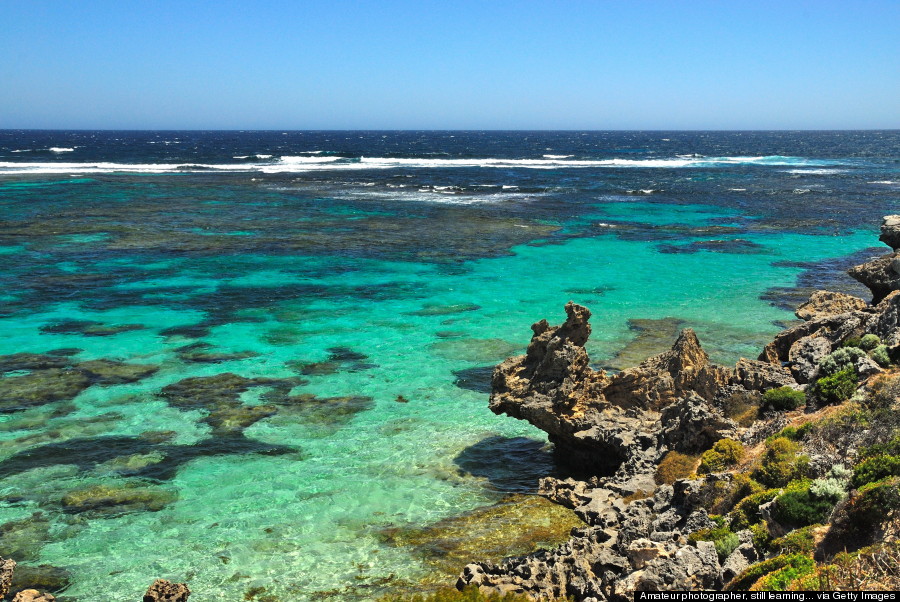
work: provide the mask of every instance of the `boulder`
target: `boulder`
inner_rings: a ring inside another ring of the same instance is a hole
[[[186,583],[174,583],[161,579],[157,579],[148,589],[143,598],[143,602],[187,602],[189,596],[191,592]]]
[[[24,590],[17,593],[11,602],[53,602],[56,600],[55,596],[48,593],[41,593],[40,591],[32,589]]]
[[[799,318],[807,321],[827,316],[841,314],[866,308],[868,304],[862,299],[845,293],[818,290],[813,292],[808,301],[798,307],[794,314]]]
[[[900,215],[890,215],[883,218],[879,240],[891,247],[895,251],[900,250]]]
[[[4,599],[9,591],[15,568],[17,563],[11,559],[4,559],[0,556],[0,600]]]
[[[800,339],[791,346],[788,353],[788,358],[790,370],[797,382],[803,384],[812,382],[817,374],[819,362],[833,350],[829,341],[823,337],[806,336]]]
[[[731,384],[740,385],[746,390],[763,392],[772,388],[796,385],[796,382],[790,371],[783,367],[758,360],[753,360],[742,358],[736,364],[733,377],[731,379]]]
[[[663,426],[662,440],[672,449],[685,453],[694,453],[707,449],[720,439],[733,436],[736,426],[734,422],[723,417],[718,411],[697,394],[689,394],[664,409],[661,414],[661,422]]]
[[[848,270],[849,275],[869,288],[873,295],[872,304],[877,304],[893,291],[900,290],[900,252],[895,252],[877,258]]]

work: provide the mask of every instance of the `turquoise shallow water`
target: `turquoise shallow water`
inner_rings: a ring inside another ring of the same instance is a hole
[[[433,571],[419,550],[386,542],[384,528],[427,524],[497,502],[508,492],[533,492],[537,477],[553,469],[541,431],[487,411],[490,366],[526,348],[532,323],[544,317],[557,324],[569,299],[592,308],[594,333],[587,346],[596,365],[615,365],[617,354],[639,335],[633,319],[650,328],[693,327],[715,360],[728,363],[754,356],[791,315],[789,289],[833,281],[852,291],[838,259],[874,246],[876,224],[841,224],[815,207],[804,200],[785,215],[785,204],[815,193],[822,204],[830,192],[794,194],[794,176],[778,167],[748,174],[745,167],[708,174],[656,171],[604,174],[558,170],[537,176],[526,170],[383,171],[321,180],[216,175],[138,176],[6,176],[0,196],[8,215],[0,225],[0,254],[4,258],[0,350],[6,368],[0,383],[0,551],[12,551],[27,565],[51,564],[69,571],[68,599],[134,600],[157,577],[189,582],[199,600],[369,600],[386,591],[409,589]],[[829,175],[828,187],[862,186],[878,213],[897,201],[890,189],[866,183],[886,176],[857,172]],[[722,180],[721,190],[743,183],[739,199],[684,192],[636,195],[627,190],[701,185],[690,178]],[[152,366],[156,370],[122,382],[96,375],[96,359]],[[468,186],[473,198],[436,192],[391,193],[387,185],[410,179],[434,181],[429,186]],[[485,200],[477,186],[517,186],[499,199]],[[131,494],[129,504],[98,500],[100,490]],[[48,354],[26,363],[8,357],[21,352]],[[228,373],[260,381],[221,380]],[[78,502],[92,486],[94,502]],[[172,392],[193,382],[185,396]]]

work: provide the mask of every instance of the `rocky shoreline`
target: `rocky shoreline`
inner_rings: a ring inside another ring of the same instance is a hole
[[[780,332],[755,360],[741,359],[733,368],[712,364],[692,329],[684,329],[670,350],[614,375],[592,368],[584,346],[591,332],[589,309],[569,302],[566,321],[556,328],[543,319],[532,326],[533,334],[526,355],[506,359],[493,372],[490,410],[529,422],[547,433],[559,461],[591,476],[585,480],[543,478],[539,494],[572,509],[588,526],[573,529],[569,541],[555,549],[497,562],[476,562],[465,566],[456,587],[476,586],[485,594],[523,594],[536,600],[569,597],[586,602],[630,600],[634,591],[810,588],[807,581],[833,565],[836,539],[857,551],[856,562],[866,554],[895,553],[883,547],[897,541],[900,508],[900,371],[900,215],[884,217],[880,239],[894,251],[849,270],[849,274],[872,290],[872,302],[841,293],[817,291],[795,313],[803,322]],[[884,577],[896,586],[900,577],[894,561],[895,574]],[[792,537],[804,544],[785,544]]]

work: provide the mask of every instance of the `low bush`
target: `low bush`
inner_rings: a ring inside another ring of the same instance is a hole
[[[855,373],[857,361],[867,355],[862,349],[855,347],[843,347],[834,351],[820,360],[818,366],[818,371],[820,376],[829,376],[845,370],[851,370]]]
[[[694,471],[697,464],[697,457],[692,455],[683,454],[675,451],[670,451],[664,457],[658,466],[655,475],[655,480],[657,484],[672,484],[677,480],[690,476]]]
[[[883,345],[879,345],[869,352],[869,357],[884,369],[891,365],[891,358],[890,358],[887,346]]]
[[[806,396],[804,392],[793,389],[787,386],[777,388],[768,390],[763,394],[763,406],[774,410],[785,411],[797,409],[806,403]]]
[[[811,555],[799,554],[793,554],[787,565],[762,577],[762,578],[750,588],[759,591],[783,591],[788,589],[792,582],[813,573],[815,569],[815,563]]]
[[[800,481],[790,486],[787,491],[776,499],[773,515],[777,522],[797,528],[824,522],[830,514],[837,500],[825,497],[821,498],[816,496],[810,489],[811,483],[807,481]]]
[[[742,530],[760,522],[763,518],[759,512],[759,506],[773,500],[779,493],[780,489],[771,489],[756,493],[748,496],[736,504],[734,508],[728,515],[731,520],[731,528],[735,530]]]
[[[705,529],[694,532],[689,535],[689,541],[695,543],[698,541],[709,541],[713,542],[720,561],[724,561],[739,545],[739,539],[737,535],[731,531],[729,527],[725,524],[721,524],[713,529]]]
[[[812,571],[814,564],[812,558],[805,554],[796,553],[794,554],[785,554],[760,562],[749,567],[728,584],[726,589],[732,591],[744,591],[750,589],[762,589],[753,586],[764,577],[777,573],[781,573],[781,578],[774,579],[771,589],[784,589],[788,583],[803,573]],[[788,578],[791,578],[783,586],[777,587]],[[786,572],[782,574],[783,569],[790,569]]]
[[[732,439],[721,439],[714,444],[713,447],[702,454],[700,465],[697,471],[699,473],[704,473],[721,472],[728,468],[737,464],[743,458],[745,451],[744,446],[739,442]]]
[[[818,379],[811,388],[816,399],[826,404],[836,404],[844,401],[848,399],[855,393],[857,384],[857,377],[854,369],[848,368]]]
[[[776,434],[766,438],[766,441],[770,441],[777,438],[782,437],[786,438],[792,441],[800,441],[804,439],[815,430],[815,426],[812,422],[808,422],[798,427],[790,426],[786,427]]]
[[[851,499],[846,509],[848,518],[857,529],[870,529],[888,519],[895,513],[900,510],[900,477],[889,477],[879,481],[866,484],[860,488],[857,496]]]
[[[855,466],[851,483],[855,488],[859,488],[867,484],[879,481],[890,476],[900,476],[900,456],[884,454],[879,454],[867,458]]]
[[[861,349],[865,351],[871,351],[880,345],[881,345],[881,339],[877,335],[873,334],[865,334],[860,340],[858,346]]]
[[[782,487],[794,480],[803,478],[808,470],[809,457],[799,454],[800,446],[786,437],[777,437],[766,441],[766,451],[763,456],[761,466],[754,471],[753,478],[765,486],[772,488]]]
[[[800,553],[807,554],[812,554],[816,546],[812,531],[816,525],[812,525],[794,530],[784,536],[770,542],[771,549],[778,550],[780,554]]]

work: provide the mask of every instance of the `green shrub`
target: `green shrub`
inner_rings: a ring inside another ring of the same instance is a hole
[[[763,394],[763,406],[780,411],[797,409],[806,403],[806,396],[804,392],[795,390],[787,386],[777,388],[768,390]]]
[[[852,482],[853,487],[859,488],[866,484],[881,480],[890,476],[900,476],[900,456],[889,455],[885,454],[879,454],[865,459],[855,467]]]
[[[871,351],[880,345],[881,345],[881,339],[877,335],[873,334],[865,334],[860,340],[858,347],[865,351]]]
[[[776,550],[780,550],[779,554],[799,553],[812,554],[816,546],[812,531],[815,525],[810,525],[790,532],[784,536],[771,542],[772,549]]]
[[[887,455],[896,456],[900,455],[900,432],[892,437],[889,441],[882,443],[872,445],[872,446],[861,448],[860,453],[860,457],[863,459],[879,455]]]
[[[809,481],[802,481],[795,484],[776,499],[773,515],[777,522],[796,527],[801,527],[818,523],[824,522],[830,514],[837,500],[826,498],[820,498],[811,492]]]
[[[887,368],[892,363],[889,355],[887,345],[879,345],[869,352],[869,357],[883,368]]]
[[[731,520],[731,528],[737,530],[745,529],[760,522],[762,518],[759,512],[759,506],[772,500],[779,494],[780,490],[776,489],[771,489],[749,495],[735,505],[734,509],[728,515]]]
[[[713,542],[720,561],[724,561],[739,545],[739,539],[737,535],[731,531],[725,521],[720,518],[716,521],[718,526],[712,529],[705,529],[694,532],[689,535],[689,540],[692,544],[698,541],[709,541]]]
[[[791,481],[804,477],[808,469],[809,458],[804,455],[798,455],[800,447],[797,443],[785,437],[778,437],[765,441],[766,451],[763,456],[761,466],[754,471],[753,478],[764,485],[771,488],[783,487]]]
[[[816,427],[812,422],[808,422],[798,427],[788,426],[783,429],[777,434],[767,437],[767,442],[780,437],[784,437],[792,441],[799,441],[805,439],[807,435],[814,431]]]
[[[749,530],[752,532],[753,544],[757,550],[769,550],[772,543],[772,537],[769,531],[767,521],[763,520],[758,523],[749,526]]]
[[[868,530],[888,519],[891,513],[900,510],[900,477],[889,477],[882,480],[864,485],[859,490],[859,495],[851,499],[847,507],[847,514],[855,528]]]
[[[866,353],[860,349],[855,347],[843,347],[834,351],[820,360],[818,367],[819,376],[829,376],[845,370],[852,370],[856,375],[855,368],[856,364],[859,359],[866,357]]]
[[[795,554],[787,565],[762,577],[752,588],[756,590],[775,591],[783,591],[787,589],[791,583],[797,579],[813,573],[815,569],[815,563],[811,555]]]
[[[856,372],[852,369],[843,369],[829,376],[822,377],[815,382],[812,388],[816,398],[822,402],[828,404],[834,404],[842,402],[850,398],[856,392],[857,381]]]
[[[780,585],[788,576],[791,581],[805,572],[811,571],[814,566],[813,560],[805,554],[797,553],[795,554],[785,554],[760,562],[749,567],[739,575],[727,586],[726,590],[737,591],[747,590],[758,581],[767,576],[777,573],[783,573],[781,578],[776,579],[774,584],[782,587],[774,587],[770,589],[784,589],[789,582]],[[781,572],[786,568],[790,570],[786,574]]]
[[[704,473],[721,472],[727,468],[735,465],[743,458],[745,451],[744,447],[740,442],[730,439],[721,439],[714,444],[712,448],[703,453],[701,457],[701,462],[697,472]]]
[[[859,348],[861,343],[861,337],[850,337],[842,343],[841,347],[854,347]]]

